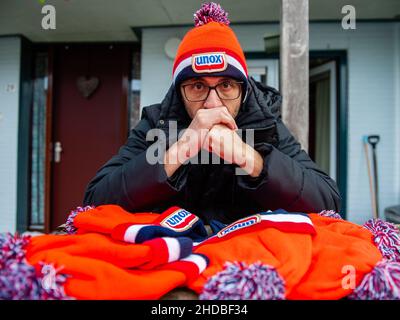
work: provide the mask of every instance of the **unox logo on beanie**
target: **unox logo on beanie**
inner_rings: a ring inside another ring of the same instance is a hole
[[[192,55],[192,69],[197,73],[204,73],[224,71],[227,67],[227,62],[226,57],[224,52],[211,52],[213,53],[208,53],[196,54]]]
[[[232,232],[237,231],[244,228],[249,227],[258,223],[261,222],[261,217],[258,215],[252,215],[254,216],[247,217],[239,220],[226,227],[218,232],[217,235],[219,238],[223,237]]]
[[[184,231],[190,228],[193,224],[199,220],[199,218],[195,215],[183,209],[178,209],[169,215],[162,221],[161,221],[160,225],[171,229],[179,232]]]

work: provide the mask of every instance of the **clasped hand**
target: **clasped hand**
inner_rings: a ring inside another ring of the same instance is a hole
[[[180,158],[186,160],[196,155],[202,149],[212,152],[229,163],[236,164],[252,176],[258,176],[261,172],[263,160],[260,154],[249,145],[244,142],[236,132],[238,128],[235,121],[226,107],[222,106],[210,109],[199,109],[196,114],[191,123],[177,142],[178,153],[180,154]]]

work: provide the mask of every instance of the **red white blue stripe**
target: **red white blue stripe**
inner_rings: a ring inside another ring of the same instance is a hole
[[[193,253],[187,257],[175,262],[170,263],[166,265],[164,265],[156,269],[162,269],[175,270],[183,272],[187,277],[186,283],[189,283],[193,281],[206,269],[209,264],[209,260],[204,254]]]
[[[183,236],[191,238],[194,240],[204,240],[207,236],[207,232],[203,223],[197,216],[179,207],[172,207],[166,211],[152,224],[140,224],[124,223],[119,225],[114,228],[111,234],[113,239],[130,243],[142,243],[145,241],[161,237],[178,237]]]
[[[179,237],[175,238],[169,237],[162,237],[143,242],[143,245],[149,246],[151,250],[150,258],[148,262],[140,266],[141,269],[153,269],[154,267],[168,263],[174,262],[187,257],[192,253],[193,244],[191,239],[186,237]]]

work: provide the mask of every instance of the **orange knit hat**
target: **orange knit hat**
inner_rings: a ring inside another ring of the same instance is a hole
[[[173,67],[173,77],[175,85],[189,78],[205,76],[225,76],[234,78],[243,81],[247,84],[248,73],[244,54],[239,42],[234,32],[229,26],[228,14],[217,4],[212,2],[203,4],[201,8],[194,15],[195,27],[188,31],[179,45]]]

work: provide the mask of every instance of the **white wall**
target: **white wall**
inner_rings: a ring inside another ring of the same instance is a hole
[[[20,38],[16,37],[0,37],[0,209],[0,232],[4,232],[8,231],[12,232],[16,232],[16,216],[17,208],[16,204],[17,194],[17,168],[18,128],[19,104],[20,57]],[[14,89],[10,88],[14,85]]]
[[[395,174],[399,169],[400,164],[395,155],[400,153],[396,135],[396,128],[399,124],[399,119],[395,114],[399,106],[396,96],[399,87],[395,87],[395,77],[399,77],[399,72],[395,72],[395,53],[394,24],[359,25],[356,34],[348,36],[349,58],[349,151],[348,159],[349,163],[348,190],[350,219],[360,222],[371,216],[369,183],[367,173],[367,167],[361,140],[363,134],[380,134],[381,140],[377,147],[379,186],[380,190],[379,195],[380,213],[383,217],[383,211],[385,207],[400,203],[399,176]]]
[[[397,201],[395,197],[394,200],[395,204],[400,204],[400,23],[397,23],[394,28],[395,28],[394,39],[395,43],[394,62],[394,77],[395,99],[395,118],[396,131],[394,132],[395,144],[394,154],[395,158],[395,168],[394,172],[395,182],[394,190],[397,190]]]
[[[173,61],[166,56],[164,49],[165,42],[172,37],[182,38],[187,29],[181,28],[156,28],[154,29],[144,29],[142,35],[142,45],[141,76],[141,94],[140,99],[141,103],[141,107],[160,102],[164,97],[172,82],[172,69]]]
[[[399,124],[398,110],[399,102],[396,97],[399,91],[399,86],[395,87],[395,81],[399,76],[399,69],[396,70],[395,34],[396,24],[392,23],[357,23],[357,30],[341,30],[340,25],[316,24],[310,27],[310,48],[315,49],[344,49],[348,50],[348,157],[348,219],[357,223],[361,223],[372,216],[370,192],[366,161],[362,141],[362,135],[380,134],[381,140],[377,147],[379,186],[379,202],[381,218],[385,207],[400,203],[399,174],[398,175],[400,163],[396,158],[400,151],[397,128]]]
[[[357,23],[357,30],[343,30],[340,23],[315,23],[310,25],[310,50],[333,50],[344,49],[348,51],[348,118],[349,122],[348,133],[348,188],[347,192],[348,208],[348,219],[361,224],[372,216],[367,170],[362,141],[362,135],[378,134],[382,137],[378,147],[379,196],[381,215],[385,207],[400,203],[400,97],[400,30],[399,23]],[[141,96],[142,106],[161,101],[172,80],[172,61],[166,57],[163,46],[169,37],[182,37],[187,28],[156,28],[142,30],[142,91]],[[244,25],[232,26],[245,51],[263,51],[263,36],[267,33],[279,32],[279,25],[266,24],[264,25]]]

